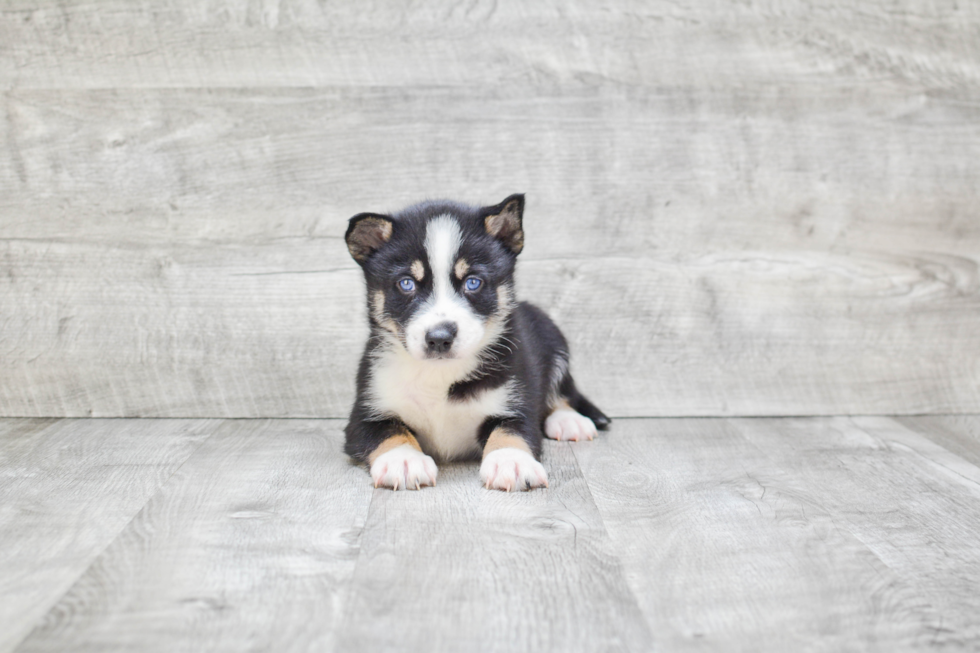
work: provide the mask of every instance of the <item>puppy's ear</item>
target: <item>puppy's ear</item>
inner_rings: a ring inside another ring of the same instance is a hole
[[[510,196],[498,205],[482,209],[486,231],[499,240],[515,254],[519,254],[522,250],[524,245],[524,235],[522,223],[524,204],[524,194],[515,194]]]
[[[360,264],[364,264],[370,255],[389,240],[393,231],[393,222],[389,217],[381,215],[368,213],[362,213],[350,218],[345,238],[351,256]]]

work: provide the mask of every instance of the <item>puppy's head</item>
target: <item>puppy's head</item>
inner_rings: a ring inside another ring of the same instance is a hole
[[[513,306],[513,274],[516,257],[523,248],[523,195],[517,194],[494,206],[478,208],[447,202],[426,202],[392,215],[361,213],[350,219],[346,240],[351,256],[362,266],[367,284],[369,312],[372,325],[387,332],[414,357],[421,360],[463,359],[474,355],[496,339]]]

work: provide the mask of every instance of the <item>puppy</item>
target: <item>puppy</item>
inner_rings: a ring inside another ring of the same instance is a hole
[[[345,239],[351,255],[363,269],[366,282],[370,335],[358,369],[356,399],[346,431],[346,454],[369,465],[375,486],[414,490],[436,483],[437,467],[434,461],[482,457],[480,477],[487,489],[522,490],[548,486],[547,473],[539,461],[543,435],[558,440],[592,439],[610,420],[578,391],[568,369],[568,343],[552,320],[536,306],[515,300],[514,275],[516,258],[524,246],[523,218],[524,196],[516,193],[495,206],[478,208],[448,201],[422,202],[390,216],[363,212],[350,219]]]

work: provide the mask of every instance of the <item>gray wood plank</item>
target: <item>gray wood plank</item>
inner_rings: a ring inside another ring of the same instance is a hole
[[[311,239],[341,239],[345,220],[356,212],[392,210],[424,198],[443,197],[494,204],[511,192],[528,192],[528,256],[651,256],[677,258],[697,253],[794,249],[835,253],[932,252],[976,257],[980,231],[974,209],[977,202],[978,88],[924,92],[911,85],[868,85],[831,79],[776,90],[687,87],[629,88],[607,82],[586,88],[425,88],[413,94],[399,88],[14,90],[3,95],[7,150],[1,158],[0,238],[145,246],[173,242],[203,247],[219,244],[262,245]]]
[[[980,645],[980,593],[980,550],[977,546],[977,534],[980,530],[980,468],[918,433],[884,416],[822,420],[823,428],[813,428],[813,420],[759,420],[735,422],[746,437],[772,457],[775,463],[810,487],[841,527],[860,539],[891,572],[912,588],[921,605],[907,619],[927,629],[929,646],[957,650],[976,650]]]
[[[621,420],[593,443],[548,444],[544,458],[553,482],[549,490],[511,495],[481,489],[475,464],[443,465],[438,486],[418,492],[374,491],[365,470],[351,465],[341,453],[341,421],[0,420],[0,549],[17,555],[0,560],[2,623],[35,626],[33,632],[7,635],[0,650],[38,651],[187,650],[752,650],[976,650],[980,553],[975,545],[980,519],[980,466],[927,438],[941,422],[949,429],[970,429],[977,416],[897,420],[887,418],[695,419]],[[73,559],[70,587],[54,593],[51,573]],[[51,589],[43,615],[33,613],[31,593]],[[120,507],[138,495],[142,509],[134,516]],[[104,542],[81,557],[79,543]],[[183,466],[164,462],[187,450]]]
[[[936,415],[932,416],[915,416],[895,418],[898,423],[938,444],[955,455],[975,465],[980,467],[980,417],[973,415]]]
[[[20,461],[43,442],[47,428],[58,422],[60,418],[7,418],[0,421],[0,473],[14,473],[6,471],[13,465],[15,460]],[[12,480],[14,476],[7,480]]]
[[[357,357],[367,334],[362,305],[363,283],[352,268],[331,269],[320,244],[309,242],[296,245],[247,247],[110,247],[63,244],[51,247],[26,244],[5,261],[15,270],[11,286],[24,289],[31,285],[32,307],[16,300],[17,291],[0,296],[0,304],[7,308],[10,348],[0,355],[10,372],[0,377],[0,414],[99,416],[338,416],[349,414]],[[70,286],[73,298],[62,304],[47,304]],[[289,274],[294,267],[321,272],[306,274]]]
[[[354,7],[301,0],[254,2],[175,0],[167,2],[19,0],[5,2],[0,17],[0,42],[5,45],[0,64],[0,88],[127,87],[142,86],[175,87],[363,85],[505,85],[531,80],[541,85],[586,84],[598,78],[639,85],[695,84],[756,86],[828,73],[871,81],[911,79],[932,87],[976,83],[979,77],[976,26],[980,20],[975,3],[874,0],[857,6],[846,1],[773,3],[586,1],[430,3],[419,5],[385,1]]]
[[[385,210],[435,193],[491,203],[513,190],[528,190],[528,245],[520,276],[520,291],[555,315],[570,337],[583,387],[615,416],[964,412],[980,407],[980,372],[966,352],[980,349],[980,287],[976,107],[972,88],[921,94],[902,84],[874,88],[833,81],[793,85],[777,95],[756,89],[666,88],[629,90],[607,83],[585,88],[428,89],[416,94],[390,88],[332,89],[15,91],[5,94],[9,156],[0,158],[0,179],[9,184],[0,201],[0,312],[6,316],[0,415],[344,417],[351,402],[353,369],[364,335],[359,277],[340,240],[346,218],[359,210]]]
[[[862,525],[861,513],[842,514],[841,505],[824,497],[826,483],[860,473],[843,468],[830,470],[819,454],[833,457],[847,450],[829,446],[809,448],[829,424],[824,420],[799,419],[790,435],[782,431],[783,420],[738,421],[685,419],[681,420],[620,420],[596,441],[573,448],[625,572],[661,648],[671,650],[785,651],[790,650],[909,650],[928,647],[937,638],[953,644],[944,628],[968,628],[968,622],[943,623],[943,615],[904,570],[892,569],[851,527]],[[848,495],[846,501],[894,511],[902,510],[900,499],[886,488],[865,487],[862,496]],[[776,459],[770,455],[771,442],[757,443],[758,428],[782,442],[789,453]],[[956,583],[957,597],[964,598],[962,584]],[[965,578],[980,579],[970,568]]]
[[[206,438],[215,424],[206,421],[60,420],[0,420],[0,609],[0,651],[11,651],[96,559],[156,491]]]
[[[226,421],[113,541],[19,647],[17,651],[63,651],[332,650],[347,581],[354,570],[358,544],[373,489],[364,471],[349,464],[341,451],[339,422],[280,421]]]
[[[968,259],[880,254],[866,259],[784,251],[666,263],[621,259],[524,261],[519,276],[522,297],[534,300],[553,316],[569,338],[580,386],[613,416],[747,414],[917,413],[968,410],[980,401],[975,360],[958,352],[980,350],[980,330],[975,328],[980,299],[967,286],[937,282],[932,274],[970,274]],[[322,248],[315,244],[246,249],[228,248],[136,251],[63,244],[23,246],[19,260],[50,258],[26,272],[33,290],[7,296],[12,309],[10,339],[19,345],[4,355],[9,373],[0,379],[0,412],[9,415],[344,417],[353,401],[354,375],[366,334],[361,281],[355,268],[322,269]],[[107,268],[118,281],[110,297],[101,290]],[[64,296],[72,304],[37,305],[41,296]],[[172,267],[172,276],[145,270],[158,263]],[[290,274],[290,268],[304,265],[311,274]],[[908,290],[892,292],[898,282]]]
[[[420,492],[376,491],[362,539],[362,547],[338,639],[339,650],[350,651],[643,651],[651,648],[651,634],[623,577],[600,518],[567,444],[546,443],[544,462],[549,473],[550,489],[516,494],[488,491],[480,486],[477,464],[442,465],[438,485]]]

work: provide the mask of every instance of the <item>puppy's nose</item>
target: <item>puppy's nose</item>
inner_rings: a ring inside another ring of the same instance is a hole
[[[427,352],[439,354],[448,352],[452,345],[457,331],[457,324],[450,322],[444,322],[436,325],[429,330],[426,334]]]

